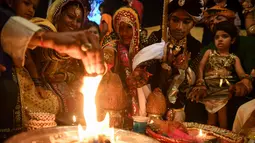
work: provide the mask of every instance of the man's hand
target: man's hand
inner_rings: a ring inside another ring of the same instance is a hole
[[[188,98],[191,99],[192,102],[195,101],[198,103],[199,102],[201,98],[203,98],[207,96],[207,90],[206,86],[194,86],[196,87],[192,88],[191,92],[189,94]]]
[[[85,67],[86,72],[89,74],[102,74],[105,72],[106,68],[104,64],[103,55],[102,51],[100,47],[98,38],[94,35],[86,31],[81,31],[77,32],[69,32],[59,33],[47,32],[42,34],[43,40],[43,45],[39,45],[45,47],[52,48],[57,51],[57,52],[62,53],[69,55],[69,56],[77,59],[81,59]],[[88,48],[85,52],[81,49],[82,45],[87,45],[90,44],[93,46],[89,47],[85,47]]]
[[[248,79],[242,79],[242,80],[238,82],[234,85],[231,85],[229,88],[230,95],[228,96],[234,96],[232,95],[239,96],[244,96],[248,94],[252,91],[252,84],[250,80]]]
[[[186,52],[180,55],[173,61],[173,65],[179,69],[184,69],[185,71],[188,67],[188,63],[190,59],[191,53]]]
[[[130,87],[134,87],[139,88],[147,84],[148,81],[150,76],[151,76],[153,75],[146,71],[146,68],[137,68],[127,77],[126,81],[128,86]]]

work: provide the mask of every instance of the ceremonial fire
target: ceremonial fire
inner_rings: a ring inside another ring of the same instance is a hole
[[[108,141],[109,142],[113,143],[114,141],[114,129],[109,127],[109,113],[108,115],[107,113],[105,118],[102,122],[98,122],[97,119],[97,112],[95,99],[98,87],[102,77],[103,76],[99,75],[95,77],[84,77],[84,81],[83,86],[81,90],[84,97],[84,103],[83,112],[86,123],[86,129],[84,130],[81,125],[78,126],[78,130],[79,138],[80,142],[86,142],[95,141],[99,140],[99,137],[102,136],[106,137]]]

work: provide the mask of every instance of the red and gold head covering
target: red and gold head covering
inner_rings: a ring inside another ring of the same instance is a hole
[[[207,19],[213,16],[219,15],[222,16],[226,17],[228,20],[234,20],[235,18],[235,12],[226,8],[222,7],[218,5],[216,5],[208,9],[204,12],[204,18]]]
[[[81,9],[83,13],[83,21],[85,17],[84,12],[84,7],[83,3],[79,0],[55,0],[50,6],[48,9],[47,14],[47,18],[45,18],[54,24],[56,19],[57,19],[58,16],[62,13],[62,9],[63,7],[71,2],[75,2],[79,5],[77,6],[81,6]]]
[[[115,12],[115,13],[113,17],[113,25],[114,29],[117,34],[119,33],[119,26],[121,22],[127,23],[128,24],[132,26],[133,32],[133,37],[130,46],[129,50],[129,54],[133,55],[134,56],[139,50],[139,44],[140,32],[139,34],[140,26],[139,18],[138,14],[133,8],[129,7],[123,7],[119,9]]]

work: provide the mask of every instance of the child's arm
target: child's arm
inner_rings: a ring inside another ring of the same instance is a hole
[[[250,93],[253,87],[252,86],[252,81],[251,83],[252,79],[251,80],[250,75],[246,74],[245,73],[241,65],[240,59],[237,56],[235,59],[235,69],[237,74],[241,80],[241,81],[238,82],[234,85],[230,86],[229,91],[231,93],[231,97],[234,93],[235,95],[236,96],[244,96]]]
[[[202,60],[200,61],[198,75],[197,80],[202,80],[203,78],[203,74],[205,66],[208,60],[209,56],[211,52],[211,51],[212,50],[208,49],[203,56]]]
[[[240,60],[236,55],[235,61],[235,65],[233,66],[235,66],[235,70],[239,78],[242,79],[245,75],[246,74],[243,68],[242,67]]]

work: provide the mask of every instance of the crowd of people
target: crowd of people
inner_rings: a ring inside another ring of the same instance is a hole
[[[238,3],[243,9],[242,13],[232,10],[228,0],[214,0],[214,5],[208,6],[208,0],[172,0],[164,4],[162,25],[159,31],[153,31],[147,39],[148,31],[141,27],[144,8],[139,0],[125,0],[113,5],[111,0],[106,0],[100,5],[100,9],[102,17],[99,25],[87,19],[90,8],[89,2],[85,0],[56,0],[49,6],[46,18],[33,17],[40,0],[6,0],[1,3],[0,10],[1,45],[0,55],[0,138],[3,140],[25,129],[30,118],[29,113],[50,113],[56,115],[67,113],[73,115],[82,115],[83,104],[80,89],[82,85],[82,76],[87,75],[102,74],[108,78],[103,78],[99,89],[107,90],[107,84],[113,84],[116,90],[105,91],[104,95],[117,99],[110,102],[124,103],[116,107],[116,111],[112,111],[124,120],[114,122],[114,126],[130,129],[127,122],[134,116],[152,116],[146,112],[146,105],[149,94],[160,91],[165,97],[167,104],[167,111],[162,119],[183,122],[195,122],[217,126],[240,133],[244,127],[253,127],[255,122],[250,121],[254,116],[254,101],[253,80],[255,76],[254,36],[255,16],[254,1],[246,0]],[[197,25],[204,25],[203,44],[190,34],[190,30]],[[247,32],[247,36],[239,36],[239,31],[242,26],[236,19],[244,19],[244,26]],[[120,87],[123,92],[115,93]],[[110,81],[110,77],[115,77],[115,81]],[[110,103],[105,111],[110,109]]]

